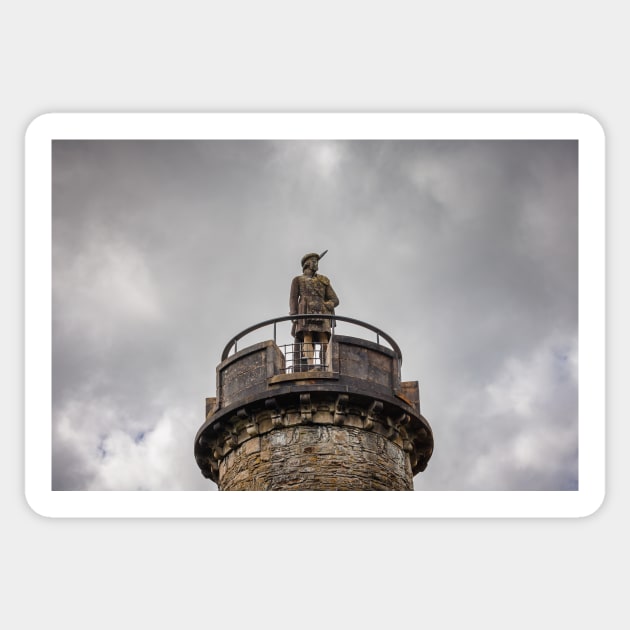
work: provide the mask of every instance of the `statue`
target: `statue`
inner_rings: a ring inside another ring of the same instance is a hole
[[[309,253],[302,257],[301,262],[303,273],[292,280],[290,298],[290,315],[301,314],[311,314],[334,315],[334,308],[339,305],[339,300],[327,277],[317,273],[319,260],[326,254],[327,250],[321,254]],[[303,353],[306,358],[310,369],[315,365],[315,344],[328,344],[331,333],[331,320],[325,317],[319,319],[312,319],[294,320],[291,333],[297,342],[303,343]]]

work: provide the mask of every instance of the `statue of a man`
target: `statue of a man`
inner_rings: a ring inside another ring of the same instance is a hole
[[[303,273],[292,280],[290,298],[290,315],[299,314],[311,314],[334,315],[334,309],[340,302],[327,277],[317,273],[319,260],[324,254],[309,253],[302,257],[301,262]],[[295,320],[293,324],[292,333],[296,341],[304,343],[304,353],[310,365],[314,363],[314,343],[324,344],[329,342],[331,331],[331,320],[325,317],[321,319],[309,319]]]

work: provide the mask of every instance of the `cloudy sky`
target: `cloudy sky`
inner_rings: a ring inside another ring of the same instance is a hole
[[[289,288],[304,252],[330,250],[319,266],[341,299],[336,313],[370,322],[392,335],[403,351],[402,378],[420,382],[421,409],[434,431],[435,451],[425,472],[415,477],[415,490],[572,490],[578,488],[577,349],[578,321],[578,166],[576,141],[53,141],[53,490],[214,490],[217,486],[202,477],[193,457],[194,436],[204,420],[206,396],[215,396],[215,372],[223,347],[234,334],[257,322],[288,313]]]

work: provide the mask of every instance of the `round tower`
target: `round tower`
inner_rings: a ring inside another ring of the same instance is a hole
[[[195,457],[203,475],[217,483],[220,490],[413,490],[413,477],[425,469],[433,451],[433,435],[430,425],[420,412],[418,381],[400,382],[402,355],[397,343],[384,332],[365,322],[331,314],[327,316],[332,326],[326,342],[297,339],[291,344],[277,345],[277,325],[289,321],[299,325],[322,315],[299,313],[262,322],[243,331],[228,343],[216,371],[216,397],[206,399],[206,419],[195,439]],[[272,327],[271,339],[238,349],[237,343],[255,330]],[[334,331],[335,322],[349,323],[361,329],[364,336],[337,335]],[[365,338],[366,334],[376,337],[375,341]]]

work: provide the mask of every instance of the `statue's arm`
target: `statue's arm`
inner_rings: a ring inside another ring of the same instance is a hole
[[[333,308],[339,306],[339,300],[331,284],[329,283],[326,288],[325,301],[333,303]]]
[[[289,305],[289,314],[293,315],[298,313],[299,284],[299,278],[297,277],[293,279],[291,286]]]

